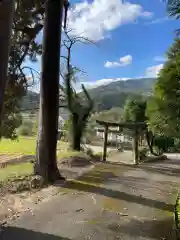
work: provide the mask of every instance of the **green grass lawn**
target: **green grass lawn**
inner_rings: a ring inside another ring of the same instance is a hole
[[[19,137],[18,140],[12,141],[8,139],[2,139],[0,142],[0,154],[6,154],[10,156],[9,159],[10,159],[19,155],[35,155],[36,145],[36,138],[34,137]],[[4,181],[11,178],[21,176],[32,174],[33,170],[33,164],[29,163],[20,163],[22,164],[10,165],[5,168],[0,168],[0,181]],[[60,141],[58,141],[57,148],[57,156],[58,160],[74,156],[81,156],[84,154],[82,153],[76,152],[68,150],[68,143]]]
[[[19,137],[18,140],[15,140],[13,141],[9,139],[2,139],[0,142],[0,154],[18,154],[29,155],[33,155],[35,154],[36,144],[36,138],[30,137]]]
[[[5,161],[7,161],[10,159],[19,155],[35,155],[36,145],[36,138],[34,137],[19,137],[18,140],[12,141],[8,139],[2,139],[0,142],[0,154],[4,154],[8,156],[9,154],[9,159]],[[24,176],[31,174],[32,174],[33,170],[33,164],[29,163],[20,163],[22,164],[10,165],[5,168],[0,168],[0,181],[4,181],[11,178],[15,177]],[[78,152],[72,151],[68,149],[69,146],[67,142],[58,141],[57,146],[57,158],[59,162],[60,160],[66,158],[76,156],[84,156],[86,155],[82,152]],[[3,162],[3,158],[2,156],[2,160]]]
[[[12,154],[19,155],[17,154],[30,155],[35,155],[36,147],[36,137],[19,137],[18,139],[13,141],[8,139],[2,139],[0,142],[0,154]],[[60,149],[64,150],[66,153],[68,146],[68,144],[64,142],[60,141],[58,141],[57,150]]]
[[[21,163],[23,164],[12,165],[8,166],[5,168],[0,169],[0,181],[7,181],[5,180],[9,179],[22,176],[27,176],[32,174],[33,172],[33,164],[29,163]]]
[[[31,163],[20,163],[22,164],[18,164],[8,165],[8,166],[4,168],[0,168],[0,182],[3,181],[5,181],[9,179],[18,177],[23,176],[27,176],[32,174],[33,172],[33,164]],[[85,154],[83,153],[69,151],[67,152],[63,152],[58,156],[59,160],[65,158],[75,156],[82,156]]]

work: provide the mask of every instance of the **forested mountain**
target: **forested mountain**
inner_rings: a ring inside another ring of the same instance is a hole
[[[99,94],[105,94],[103,93],[110,94],[115,94],[120,92],[124,92],[124,93],[128,92],[147,94],[147,93],[151,93],[152,89],[153,86],[156,80],[156,78],[142,78],[138,79],[131,79],[123,81],[122,80],[113,82],[109,84],[98,86],[100,87],[90,89],[89,92],[92,96],[96,96]]]
[[[96,105],[95,107],[97,111],[100,111],[109,109],[113,107],[118,107],[122,108],[127,98],[127,97],[139,95],[143,95],[147,96],[151,95],[152,89],[154,84],[156,80],[156,78],[143,78],[139,79],[134,79],[123,81],[118,81],[111,83],[107,85],[100,86],[96,88],[90,89],[88,91],[90,95],[95,101]]]
[[[134,79],[123,81],[116,81],[112,83],[105,85],[100,86],[96,88],[88,89],[88,91],[90,95],[95,102],[95,111],[101,111],[110,109],[113,107],[118,107],[122,108],[127,98],[126,97],[139,95],[139,94],[147,96],[151,94],[153,86],[156,80],[155,78],[142,78],[140,79]],[[33,109],[37,109],[39,104],[39,94],[31,91],[28,91],[26,96],[23,99],[22,104],[22,108],[23,110],[28,109],[26,110]]]

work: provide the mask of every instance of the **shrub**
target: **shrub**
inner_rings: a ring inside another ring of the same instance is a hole
[[[20,135],[25,136],[32,136],[32,128],[28,126],[24,125],[23,125],[19,128],[18,132]]]
[[[19,127],[18,132],[20,135],[25,136],[32,136],[33,134],[33,122],[28,120],[23,121],[23,124]]]
[[[157,148],[159,154],[162,154],[164,152],[168,152],[169,149],[173,147],[174,147],[174,139],[169,137],[163,136],[155,136],[154,141],[153,139],[153,144],[155,148]]]

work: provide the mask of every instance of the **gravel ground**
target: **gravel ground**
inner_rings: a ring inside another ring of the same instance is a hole
[[[171,156],[173,160],[150,164],[143,164],[137,167],[114,163],[100,164],[78,181],[68,183],[62,188],[60,188],[60,193],[52,198],[52,200],[38,205],[34,212],[27,212],[23,214],[21,218],[11,222],[1,232],[0,239],[3,240],[13,239],[24,240],[36,239],[41,240],[56,240],[60,239],[69,240],[71,239],[76,240],[87,239],[97,240],[101,239],[106,240],[114,240],[118,239],[127,240],[151,240],[155,239],[164,240],[171,240],[175,239],[175,234],[173,230],[173,209],[179,185],[180,167],[179,156]]]

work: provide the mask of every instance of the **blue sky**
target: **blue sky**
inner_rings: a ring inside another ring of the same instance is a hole
[[[80,81],[85,81],[87,85],[94,86],[122,79],[142,77],[155,77],[163,65],[165,58],[165,52],[172,43],[175,36],[175,29],[179,28],[179,21],[169,18],[166,11],[166,5],[160,0],[131,0],[127,1],[115,0],[92,0],[88,1],[80,0],[70,0],[73,9],[69,14],[69,27],[73,30],[73,34],[79,36],[79,35],[87,37],[98,45],[77,44],[73,49],[72,56],[72,64],[87,72],[87,76]],[[39,61],[32,65],[37,71],[41,70]]]

